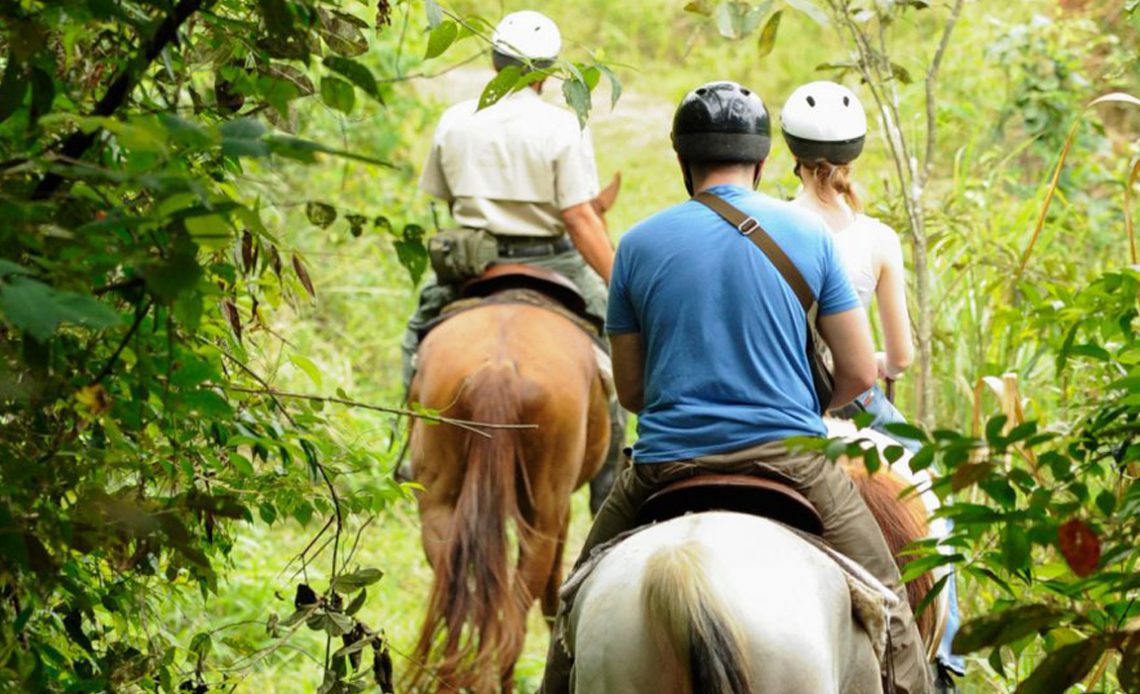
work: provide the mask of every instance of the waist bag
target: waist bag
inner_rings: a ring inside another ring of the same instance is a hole
[[[708,207],[732,225],[736,230],[754,243],[769,259],[796,295],[806,315],[807,329],[805,351],[821,415],[830,403],[834,388],[834,379],[829,366],[827,348],[818,333],[817,323],[818,315],[818,303],[812,290],[794,264],[755,219],[713,193],[702,191],[692,198]]]
[[[457,284],[482,274],[487,267],[498,259],[498,243],[494,235],[484,229],[454,228],[439,231],[428,239],[427,248],[431,265],[438,279],[441,284]]]

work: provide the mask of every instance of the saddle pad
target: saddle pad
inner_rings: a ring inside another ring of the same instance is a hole
[[[535,290],[516,288],[501,291],[487,297],[473,297],[460,299],[444,306],[437,318],[431,321],[421,329],[419,336],[421,340],[434,328],[449,318],[472,309],[489,304],[522,304],[534,306],[554,312],[570,321],[585,332],[595,343],[604,346],[600,332],[594,324],[571,311],[557,301]]]

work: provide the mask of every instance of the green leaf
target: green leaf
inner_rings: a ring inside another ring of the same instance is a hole
[[[355,615],[361,608],[365,602],[367,597],[367,590],[363,587],[345,609],[345,613],[350,616]]]
[[[763,58],[770,54],[774,48],[778,30],[782,14],[782,10],[778,10],[770,16],[763,29],[758,40],[758,57]]]
[[[890,66],[894,78],[905,84],[909,84],[913,82],[913,79],[907,69],[900,64],[892,62]]]
[[[522,74],[520,68],[514,65],[509,65],[496,74],[494,78],[490,80],[484,88],[479,99],[478,108],[482,109],[491,106],[512,91]]]
[[[1031,546],[1025,529],[1018,525],[1012,523],[1007,525],[1002,534],[1001,550],[1005,567],[1011,571],[1020,571],[1028,567],[1029,563]]]
[[[1010,643],[1030,634],[1048,629],[1063,623],[1067,619],[1068,614],[1040,604],[1032,604],[1017,606],[1003,611],[992,613],[965,623],[953,640],[953,649],[955,653],[966,654],[989,647]]]
[[[576,114],[581,128],[585,128],[589,112],[591,108],[591,96],[589,87],[585,82],[578,79],[568,79],[563,82],[562,88],[564,97],[567,103]]]
[[[693,0],[684,6],[684,11],[708,17],[712,16],[713,10],[708,1],[709,0]]]
[[[430,27],[434,29],[437,26],[443,21],[443,13],[439,5],[433,0],[425,0],[424,4],[426,17]]]
[[[893,422],[885,425],[884,428],[892,436],[916,440],[914,441],[925,442],[929,441],[929,437],[924,430],[914,425],[904,422]]]
[[[212,648],[213,642],[210,634],[206,632],[201,632],[196,634],[191,640],[189,646],[189,650],[200,657],[206,656]]]
[[[375,583],[383,577],[383,572],[375,568],[363,568],[348,574],[343,574],[335,578],[332,583],[331,589],[339,593],[346,594],[353,593],[367,586]]]
[[[417,285],[425,272],[428,261],[428,254],[422,239],[423,234],[422,228],[417,225],[408,225],[404,230],[402,239],[393,243],[399,263],[409,272],[413,285]]]
[[[715,17],[717,28],[720,34],[726,38],[733,39],[738,39],[746,34],[745,25],[750,8],[749,4],[740,0],[723,0],[717,5]]]
[[[320,21],[318,32],[332,51],[346,57],[354,57],[364,54],[368,49],[368,42],[362,31],[369,28],[368,23],[351,14],[337,10],[327,11],[322,8],[317,11]]]
[[[428,43],[424,59],[433,59],[443,54],[451,45],[456,40],[458,33],[458,26],[456,22],[450,19],[444,21],[432,28],[428,38]]]
[[[806,15],[818,24],[822,26],[826,26],[830,23],[827,13],[810,0],[786,0],[788,5]]]
[[[338,213],[336,208],[323,202],[315,201],[309,201],[306,205],[305,210],[306,216],[310,223],[321,228],[326,228],[332,224],[338,218]]]
[[[372,72],[365,66],[351,59],[338,56],[327,56],[324,60],[324,65],[330,69],[342,75],[367,94],[377,100],[382,102],[378,84]]]
[[[197,244],[207,249],[218,250],[227,247],[233,239],[233,228],[227,217],[221,215],[210,214],[194,216],[183,219],[186,230]]]
[[[307,357],[301,354],[297,353],[290,356],[290,361],[305,373],[314,384],[319,387],[322,385],[322,377],[319,368]]]
[[[43,342],[50,338],[60,324],[68,323],[100,330],[120,323],[120,315],[90,295],[58,290],[41,282],[24,277],[13,276],[0,285],[0,310],[14,326],[25,331],[39,342]]]
[[[351,84],[335,77],[327,76],[321,78],[320,90],[321,98],[329,107],[347,114],[351,112],[355,104],[355,89]]]
[[[608,67],[604,65],[598,65],[599,68],[609,81],[611,92],[611,110],[615,107],[622,93],[623,88],[622,84],[614,72]]]
[[[1097,663],[1106,650],[1108,643],[1103,637],[1095,636],[1084,641],[1060,647],[1049,654],[1025,680],[1015,689],[1015,694],[1052,694],[1063,692],[1083,679]]]
[[[7,64],[3,77],[0,81],[0,123],[10,118],[22,104],[29,85],[28,75],[24,64],[16,58],[9,50]]]
[[[0,281],[12,275],[23,275],[30,276],[36,274],[32,271],[14,262],[0,258]]]

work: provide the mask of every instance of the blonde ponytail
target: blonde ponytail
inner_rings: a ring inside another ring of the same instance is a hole
[[[863,205],[851,181],[851,172],[849,164],[836,165],[823,160],[811,161],[798,160],[794,171],[802,180],[806,180],[805,175],[811,176],[815,183],[813,190],[822,202],[828,202],[823,196],[823,191],[831,191],[842,196],[850,208],[857,213],[863,211]]]

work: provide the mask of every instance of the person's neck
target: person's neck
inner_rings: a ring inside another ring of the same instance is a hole
[[[735,171],[713,171],[706,175],[695,187],[695,192],[700,192],[709,188],[720,185],[729,185],[742,187],[748,189],[753,189],[753,183],[751,176]]]
[[[794,204],[815,213],[821,217],[833,232],[841,231],[852,223],[855,219],[855,214],[841,197],[835,194],[824,200],[813,190],[809,190],[806,184],[793,200]]]

